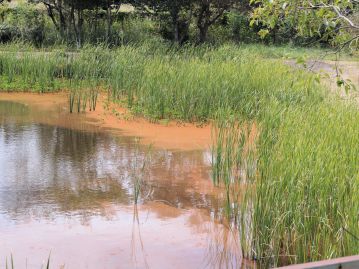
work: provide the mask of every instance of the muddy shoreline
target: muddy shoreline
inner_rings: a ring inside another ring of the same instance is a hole
[[[200,126],[193,124],[172,122],[156,123],[152,123],[143,118],[133,117],[126,119],[127,114],[126,110],[118,106],[112,105],[106,108],[106,99],[103,95],[99,97],[98,104],[95,111],[88,111],[84,113],[79,113],[69,114],[68,107],[67,93],[63,92],[57,93],[47,93],[43,94],[33,93],[14,93],[0,92],[0,100],[17,102],[38,109],[39,111],[46,110],[56,110],[60,111],[63,117],[77,117],[82,120],[93,125],[103,131],[124,135],[140,137],[143,144],[150,145],[164,149],[191,150],[201,150],[208,149],[211,145],[211,128],[210,124]],[[80,126],[66,126],[69,121],[58,119],[53,122],[44,115],[43,123],[59,125],[65,127],[76,128]]]

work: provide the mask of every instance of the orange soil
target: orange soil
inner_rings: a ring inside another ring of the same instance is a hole
[[[199,127],[193,124],[182,124],[180,125],[175,122],[170,122],[165,125],[157,123],[151,123],[142,118],[133,118],[126,120],[121,117],[114,116],[113,110],[117,111],[121,114],[126,114],[126,110],[112,105],[109,109],[105,109],[105,98],[100,96],[95,112],[86,112],[83,117],[94,120],[95,124],[104,129],[116,132],[117,131],[130,136],[140,136],[143,144],[151,144],[157,147],[168,149],[190,150],[205,149],[209,147],[211,143],[211,127],[208,125],[203,127]],[[34,106],[47,109],[59,108],[63,109],[67,109],[67,97],[66,93],[53,93],[45,94],[23,93],[0,93],[0,100],[4,100],[13,101],[26,104],[30,106]]]

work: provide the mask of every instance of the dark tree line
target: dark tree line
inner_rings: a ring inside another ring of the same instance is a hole
[[[172,27],[173,40],[178,43],[182,43],[188,34],[188,29],[191,22],[195,22],[198,30],[198,41],[201,43],[206,42],[209,28],[219,20],[229,10],[249,5],[248,1],[234,0],[134,0],[129,2],[137,8],[145,11],[149,15],[157,17],[167,13],[168,20]]]
[[[209,40],[209,30],[215,25],[228,26],[228,17],[236,13],[238,23],[233,28],[233,39],[237,41],[242,35],[250,36],[250,42],[257,41],[259,37],[274,43],[279,43],[283,40],[304,44],[309,41],[323,40],[328,43],[339,36],[338,40],[344,39],[351,44],[359,39],[357,33],[358,29],[357,22],[353,20],[358,12],[359,1],[353,0],[340,1],[335,5],[330,0],[322,1],[315,5],[307,1],[297,1],[289,2],[285,0],[264,1],[260,0],[26,0],[30,3],[45,6],[46,15],[41,8],[41,18],[48,17],[57,31],[51,31],[51,36],[56,32],[55,40],[73,44],[75,41],[78,48],[86,41],[93,42],[104,42],[111,45],[124,44],[120,33],[124,31],[124,18],[131,15],[120,12],[120,8],[125,4],[130,5],[135,9],[135,16],[145,18],[158,23],[157,31],[166,39],[178,44],[183,44],[191,38],[199,43],[203,43]],[[1,40],[11,40],[12,36],[19,36],[19,33],[11,34],[12,29],[4,27],[10,34],[2,34]],[[39,38],[32,38],[40,44],[45,32],[41,36],[41,28],[36,26],[32,27],[40,31],[33,31]],[[29,18],[37,18],[37,14],[30,14]],[[350,36],[356,35],[353,40],[346,36],[349,32]],[[12,0],[0,0],[0,3],[9,2]]]
[[[187,40],[189,32],[189,27],[192,22],[198,28],[198,41],[201,43],[206,42],[209,28],[214,24],[229,10],[238,7],[248,1],[232,0],[125,0],[121,1],[115,0],[27,0],[32,3],[40,3],[45,6],[49,17],[62,38],[65,39],[70,30],[75,34],[77,45],[81,46],[83,42],[83,38],[84,12],[90,11],[95,13],[99,11],[105,12],[105,18],[107,26],[106,31],[106,38],[109,43],[111,40],[113,18],[120,8],[122,4],[130,4],[147,16],[161,21],[170,25],[170,33],[174,42],[178,43],[182,43]]]
[[[81,46],[83,42],[83,27],[85,19],[84,14],[85,11],[91,11],[96,13],[100,10],[106,12],[106,21],[107,25],[106,30],[106,38],[108,42],[111,40],[112,27],[114,10],[119,10],[122,1],[110,0],[29,0],[30,3],[43,4],[46,8],[48,15],[62,39],[66,39],[70,31],[72,30],[76,38],[77,46]]]

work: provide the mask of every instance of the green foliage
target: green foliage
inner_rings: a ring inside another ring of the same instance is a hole
[[[19,39],[30,42],[37,46],[41,45],[44,39],[45,33],[45,17],[43,13],[32,5],[24,4],[19,4],[14,7],[10,7],[7,5],[0,7],[0,12],[2,18],[0,26],[0,39],[2,42],[6,42],[14,40]]]
[[[232,109],[228,102],[217,114],[213,136],[212,157],[213,179],[216,184],[223,184],[227,194],[226,210],[240,231],[243,251],[247,258],[256,258],[263,267],[274,267],[288,264],[308,262],[357,254],[359,247],[357,236],[359,232],[358,220],[359,200],[358,153],[359,129],[356,123],[359,119],[359,111],[356,104],[344,101],[321,90],[318,86],[315,77],[305,73],[295,79],[288,75],[280,77],[280,66],[272,63],[272,70],[264,71],[256,80],[264,82],[270,78],[261,75],[268,73],[281,82],[272,88],[265,84],[257,84],[251,91],[250,95],[243,98],[250,104],[256,104],[256,109],[259,113],[241,113]],[[257,97],[256,103],[252,101],[251,97]],[[257,90],[268,88],[269,92]]]
[[[121,44],[126,45],[138,45],[146,43],[157,43],[162,40],[158,33],[158,27],[156,23],[150,20],[140,18],[135,15],[131,15],[124,21],[122,25],[114,25],[114,29],[121,29],[120,32]],[[120,26],[122,28],[116,28]]]
[[[236,41],[236,42],[253,43],[258,41],[258,36],[256,35],[256,31],[254,27],[250,27],[250,20],[248,16],[249,15],[245,13],[233,12],[229,12],[228,15],[228,25],[230,29],[232,37],[232,39]]]
[[[349,30],[345,22],[337,16],[331,9],[325,8],[312,9],[308,7],[308,1],[287,1],[283,0],[269,1],[252,0],[252,6],[246,1],[229,0],[223,1],[181,0],[177,1],[162,0],[158,1],[130,1],[137,9],[121,9],[121,4],[117,1],[111,6],[112,1],[104,0],[92,1],[84,3],[80,1],[40,0],[33,0],[23,4],[9,5],[4,3],[0,7],[0,38],[3,43],[19,39],[31,42],[37,46],[69,45],[79,47],[89,44],[95,45],[105,43],[111,46],[118,46],[131,43],[145,43],[154,39],[161,40],[160,34],[163,39],[179,44],[205,42],[212,44],[222,44],[229,41],[242,42],[259,42],[262,38],[265,42],[278,44],[289,43],[304,45],[317,43],[335,46],[346,42],[357,33],[356,28]],[[347,15],[355,18],[358,9],[348,1],[338,1],[337,6]],[[350,42],[351,49],[357,49],[358,43]]]
[[[350,0],[322,1],[310,1],[298,0],[294,1],[280,0],[251,0],[251,3],[256,6],[251,17],[251,25],[259,25],[263,28],[258,33],[262,39],[266,38],[270,33],[276,35],[278,32],[292,40],[304,41],[299,38],[305,38],[304,42],[309,43],[317,41],[326,42],[336,46],[350,42],[346,45],[353,45],[353,49],[357,49],[357,45],[351,42],[351,38],[358,39],[358,28],[349,22],[348,17],[351,14],[357,14],[356,2]],[[356,30],[356,33],[352,32]]]
[[[240,116],[234,123],[229,116],[220,117],[215,137],[216,142],[213,147],[213,173],[215,182],[223,183],[226,188],[228,197],[226,207],[230,215],[237,221],[241,236],[243,252],[248,257],[255,257],[263,267],[274,267],[288,264],[308,262],[358,254],[359,242],[357,237],[359,233],[358,224],[359,196],[358,151],[359,131],[358,126],[359,112],[355,104],[346,104],[338,99],[319,99],[315,102],[309,98],[299,104],[295,102],[286,106],[275,100],[267,104],[262,117],[255,120],[259,130],[258,142],[248,134],[248,122]]]

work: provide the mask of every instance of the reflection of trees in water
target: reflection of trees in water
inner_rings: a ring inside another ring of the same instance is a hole
[[[133,201],[132,193],[134,167],[142,167],[136,163],[147,158],[148,148],[140,145],[132,138],[121,137],[117,138],[94,132],[86,132],[23,121],[6,116],[6,122],[0,114],[0,150],[0,160],[5,162],[1,166],[0,181],[0,214],[5,214],[14,219],[25,219],[29,217],[52,219],[57,215],[68,216],[77,215],[83,223],[88,223],[95,214],[110,218],[118,213],[113,210],[113,204],[130,205]],[[203,209],[209,213],[210,219],[203,220],[198,224],[209,236],[206,262],[212,267],[234,267],[240,263],[238,243],[230,230],[217,222],[224,219],[222,193],[211,190],[209,170],[203,151],[188,152],[153,150],[150,163],[144,175],[144,193],[149,195],[146,199],[164,203],[174,208]],[[144,245],[142,240],[137,206],[134,211],[132,235],[133,251],[141,250],[132,254],[148,267]],[[22,112],[17,113],[15,108],[4,108],[9,112],[13,109],[20,117]]]
[[[25,127],[18,128],[14,125],[5,124],[1,126],[4,131],[0,137],[8,136],[9,140],[1,147],[11,147],[13,151],[11,163],[7,162],[9,166],[5,168],[5,174],[0,175],[1,206],[4,211],[14,214],[19,217],[26,212],[31,215],[44,216],[56,212],[69,212],[76,211],[76,214],[92,214],[88,210],[95,213],[112,203],[131,204],[131,180],[130,172],[133,167],[133,162],[139,158],[144,160],[149,148],[137,144],[135,139],[123,137],[115,138],[99,133],[92,133],[45,125],[30,124]],[[151,162],[144,178],[152,190],[150,199],[165,201],[178,208],[189,208],[193,207],[206,208],[216,214],[220,211],[221,204],[215,194],[209,192],[203,193],[200,185],[196,190],[193,184],[202,183],[209,183],[209,172],[204,160],[203,152],[187,152],[154,150],[152,154]]]
[[[222,193],[214,188],[210,180],[210,170],[205,158],[203,151],[184,152],[178,151],[162,151],[156,153],[152,159],[151,168],[149,172],[148,181],[146,182],[147,188],[151,188],[151,195],[150,200],[155,201],[159,201],[177,208],[192,208],[207,209],[214,216],[221,218],[223,215],[222,207],[223,203]]]
[[[26,126],[22,125],[23,124],[18,124],[19,119],[23,120],[28,117],[29,110],[27,106],[11,102],[0,101],[0,133],[2,134],[1,138],[3,139],[3,143],[7,145],[12,141],[14,134],[20,133],[26,130]],[[6,124],[6,130],[3,128]]]
[[[0,121],[0,147],[12,150],[6,153],[0,151],[0,157],[6,158],[0,177],[0,210],[19,218],[23,216],[33,216],[50,218],[54,213],[61,213],[82,215],[86,217],[94,214],[111,215],[110,207],[114,204],[131,204],[133,197],[133,168],[139,160],[144,160],[148,151],[148,147],[139,145],[135,138],[123,137],[115,138],[104,134],[93,132],[86,132],[42,124],[34,124],[31,117],[38,118],[24,106],[14,103],[7,103],[3,109],[7,114],[0,115],[1,119],[8,119],[5,123]],[[144,175],[144,193],[149,195],[146,199],[163,202],[177,208],[200,208],[207,209],[217,220],[223,217],[221,195],[209,189],[210,183],[209,169],[203,151],[186,152],[158,150],[152,150],[151,161]],[[10,118],[9,114],[13,113],[19,117]],[[42,119],[48,115],[41,115]],[[30,115],[30,120],[26,117]]]
[[[53,210],[58,211],[94,210],[109,202],[129,203],[129,199],[126,188],[122,186],[123,181],[111,176],[111,167],[103,164],[102,156],[107,150],[108,143],[113,143],[113,141],[107,142],[100,134],[80,132],[57,127],[31,124],[24,129],[15,129],[11,126],[7,125],[2,126],[4,133],[11,137],[9,141],[2,144],[2,134],[0,134],[0,146],[10,148],[14,150],[3,157],[8,164],[0,178],[0,187],[3,210],[16,215],[28,214],[42,216],[50,214]]]

